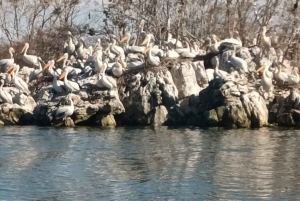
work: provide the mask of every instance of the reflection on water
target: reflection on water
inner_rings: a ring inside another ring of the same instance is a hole
[[[159,128],[128,128],[106,129],[88,128],[84,127],[59,129],[30,127],[3,127],[0,133],[0,200],[148,200],[297,200],[300,196],[300,171],[299,164],[300,148],[299,143],[300,137],[297,130],[272,129],[246,130],[226,130],[215,128],[204,130],[181,128],[177,129]]]

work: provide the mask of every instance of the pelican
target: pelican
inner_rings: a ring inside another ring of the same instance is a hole
[[[112,43],[110,47],[110,51],[116,55],[121,55],[121,59],[124,60],[125,60],[125,58],[124,49],[121,47],[116,45],[116,37],[113,35],[111,35],[111,37]]]
[[[74,110],[74,105],[73,100],[77,100],[79,99],[75,96],[71,94],[70,93],[67,97],[68,101],[69,99],[70,105],[67,105],[61,106],[56,110],[55,115],[55,119],[61,119],[65,120],[65,118],[69,117],[73,114]]]
[[[183,51],[179,53],[180,57],[187,58],[193,58],[198,54],[193,52],[192,51],[192,47],[187,38],[186,41],[185,40],[187,46],[187,50]]]
[[[40,61],[42,60],[38,57],[34,55],[27,55],[27,52],[29,47],[29,43],[25,43],[25,44],[21,52],[22,54],[24,51],[23,57],[23,61],[24,61],[28,64],[34,65],[34,66],[38,67],[39,65],[39,61]]]
[[[126,52],[131,53],[142,53],[145,49],[145,47],[141,46],[129,46],[129,41],[131,37],[131,34],[129,33],[127,33],[121,40],[120,42],[122,43],[122,42],[126,41],[125,48],[126,48]]]
[[[80,43],[78,49],[76,50],[77,56],[79,59],[83,59],[86,58],[87,54],[90,51],[85,43],[83,38],[81,36],[79,40]]]
[[[63,85],[64,87],[64,82],[59,80],[58,81],[56,74],[55,76],[54,74],[53,79],[52,85],[54,90],[58,93],[62,93],[64,90]]]
[[[123,74],[124,71],[123,66],[120,62],[120,54],[116,59],[116,61],[112,68],[112,72],[114,76],[119,77]]]
[[[176,48],[182,48],[182,44],[181,41],[177,40],[179,39],[172,38],[172,34],[170,32],[168,35],[167,43],[172,46]]]
[[[62,74],[62,70],[58,68],[54,69],[56,70],[53,69],[55,61],[53,60],[52,60],[48,61],[48,63],[44,66],[43,70],[44,72],[47,68],[48,70],[48,72],[53,76],[60,76]]]
[[[276,82],[283,84],[285,83],[289,85],[295,85],[299,83],[299,78],[298,69],[295,67],[292,69],[291,74],[288,74],[284,72],[282,72],[282,65],[279,63],[277,63],[278,72],[274,73],[274,78]]]
[[[243,59],[239,57],[235,56],[236,52],[236,46],[234,46],[234,50],[232,54],[229,57],[228,63],[229,63],[233,66],[238,69],[241,69],[246,73],[250,72],[248,70],[248,66],[247,62]]]
[[[66,47],[67,53],[70,55],[74,53],[75,51],[75,44],[73,43],[73,39],[75,39],[71,32],[69,30],[67,33],[69,38],[68,39],[68,43],[67,43],[68,45]]]
[[[289,74],[287,81],[288,85],[296,85],[298,84],[300,80],[299,75],[299,69],[296,67],[294,67],[291,73],[292,74]]]
[[[68,70],[69,69],[65,69],[64,71],[59,78],[60,80],[64,78],[64,85],[66,89],[70,92],[76,92],[80,90],[79,84],[76,82],[67,80]]]
[[[82,71],[82,69],[76,68],[70,66],[66,66],[66,64],[68,57],[68,53],[65,53],[64,55],[60,57],[57,61],[58,62],[62,60],[63,60],[63,70],[66,70],[67,69],[70,74],[74,76],[75,75],[77,75],[81,73]]]
[[[13,77],[13,81],[17,89],[19,89],[19,91],[22,91],[28,95],[30,94],[30,91],[29,91],[27,83],[22,79],[19,77],[18,76],[19,69],[19,65],[17,65],[13,64],[15,65],[10,68],[14,68],[13,69],[11,72],[13,76],[11,77]]]
[[[214,74],[214,78],[218,77],[222,79],[224,79],[230,76],[230,74],[225,71],[219,70],[219,59],[216,55],[214,58],[215,58],[215,65]]]
[[[262,66],[258,69],[257,70],[256,72],[260,72],[260,71],[264,70],[263,73],[261,80],[261,85],[264,91],[269,92],[273,91],[272,90],[272,81],[273,75],[272,77],[269,71],[270,64],[269,66],[268,64],[266,68],[266,66]]]
[[[211,50],[214,52],[219,52],[219,47],[221,43],[221,41],[214,33],[212,36],[212,43],[213,43],[211,47]]]
[[[268,52],[271,47],[271,38],[267,36],[266,35],[267,30],[266,26],[263,26],[262,29],[262,41],[263,49],[262,54],[267,50]]]
[[[151,43],[149,48],[148,46],[143,52],[143,54],[147,53],[147,60],[150,65],[150,66],[155,67],[159,65],[160,61],[159,57],[155,56],[153,56],[151,52],[152,52],[152,49],[153,43]]]
[[[32,80],[39,79],[41,76],[42,78],[42,73],[43,69],[40,62],[39,63],[39,69],[36,69],[30,72],[29,78],[29,82],[34,81]]]
[[[10,95],[7,91],[3,90],[4,81],[2,78],[0,81],[1,84],[0,89],[0,97],[3,103],[8,103],[13,104],[11,93]]]
[[[114,78],[108,77],[106,76],[105,71],[107,67],[108,61],[108,59],[105,59],[105,61],[106,65],[103,66],[100,72],[101,76],[101,81],[103,85],[109,89],[116,88],[117,86],[116,80]]]
[[[165,56],[166,56],[166,55],[163,50],[160,49],[156,46],[152,46],[152,50],[151,52],[152,54],[161,58]],[[147,34],[144,40],[141,45],[145,45],[146,43],[146,47],[149,47],[150,45],[151,40],[153,40],[153,44],[155,39],[154,36],[154,35],[150,33],[151,34]],[[180,56],[179,55],[175,53],[175,55],[171,52],[175,52],[173,50],[167,54],[171,57],[176,57],[176,55]],[[169,47],[171,50],[170,44],[166,43],[165,45],[164,43],[164,46]],[[144,50],[145,52],[145,49]]]
[[[102,58],[102,50],[97,50],[94,54],[94,59],[93,57],[94,63],[94,69],[95,73],[99,73],[103,65]]]
[[[8,67],[12,66],[14,63],[14,59],[13,55],[15,52],[15,51],[11,46],[9,49],[10,59],[4,59],[0,60],[0,66],[2,70],[2,71],[6,71]]]

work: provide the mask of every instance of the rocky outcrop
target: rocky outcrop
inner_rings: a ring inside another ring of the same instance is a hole
[[[205,127],[216,126],[220,126],[232,128],[241,128],[260,127],[268,125],[268,110],[264,99],[254,90],[250,91],[248,88],[247,83],[236,83],[230,81],[226,82],[222,79],[215,79],[210,82],[208,87],[201,91],[198,96],[192,96],[182,101],[178,107],[173,109],[173,114],[171,118],[174,123],[186,125],[193,125]],[[176,120],[176,116],[182,117]]]
[[[289,91],[282,91],[282,93],[277,95],[274,99],[274,101],[269,105],[270,113],[270,123],[277,124],[280,126],[285,126],[289,127],[293,126],[300,126],[300,91],[294,88]]]

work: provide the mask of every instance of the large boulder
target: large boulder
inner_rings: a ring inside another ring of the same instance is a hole
[[[178,94],[178,98],[181,99],[189,96],[198,94],[201,89],[199,85],[198,84],[195,71],[191,63],[187,62],[181,62],[174,66],[170,71],[172,75],[176,88],[177,86]]]

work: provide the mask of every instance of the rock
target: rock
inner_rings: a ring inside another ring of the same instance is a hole
[[[269,114],[268,109],[265,101],[257,92],[253,91],[249,93],[242,96],[242,102],[248,117],[251,121],[251,127],[260,127],[268,125],[268,120]]]
[[[194,69],[198,85],[204,87],[204,88],[208,86],[209,80],[209,79],[204,66],[204,62],[202,61],[197,61],[199,62],[194,62],[193,61],[192,66]]]
[[[196,95],[198,94],[201,89],[197,82],[197,81],[194,68],[189,63],[185,62],[184,63],[180,63],[176,65],[172,68],[170,72],[171,72],[175,85],[178,90],[178,95],[179,99],[181,99],[189,96],[193,94]]]
[[[167,119],[168,112],[165,106],[161,105],[156,107],[153,109],[153,116],[151,120],[151,124],[155,126],[165,125],[164,124],[166,123]]]
[[[209,127],[213,126],[217,126],[219,121],[218,116],[215,110],[216,109],[211,109],[213,110],[206,111],[204,114],[204,120],[203,118],[204,124],[205,126],[209,126]],[[200,124],[202,124],[201,122]]]
[[[65,127],[75,127],[75,124],[71,117],[67,117],[64,122]]]
[[[113,127],[117,125],[115,119],[113,115],[109,114],[110,115],[98,115],[97,120],[98,118],[97,122],[99,126],[100,125],[106,127]]]

